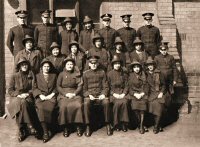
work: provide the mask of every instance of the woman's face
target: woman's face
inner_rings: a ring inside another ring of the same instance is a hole
[[[74,63],[71,61],[67,61],[65,65],[66,70],[68,71],[72,71],[74,67]]]
[[[148,68],[149,71],[153,71],[154,69],[154,65],[152,64],[148,64],[147,68]]]
[[[72,23],[70,22],[66,22],[66,24],[65,25],[67,30],[72,30]]]
[[[74,54],[76,54],[78,50],[77,46],[76,45],[72,45],[71,48],[71,52]]]
[[[116,49],[116,50],[121,51],[122,49],[122,44],[119,43],[115,45]]]
[[[134,65],[133,67],[133,71],[138,74],[139,73],[141,69],[140,65]]]
[[[28,64],[26,62],[22,62],[20,65],[20,67],[21,71],[25,72],[28,71]]]
[[[26,50],[31,50],[33,47],[33,42],[30,40],[28,40],[25,42],[25,46]]]
[[[118,70],[117,71],[119,70],[121,66],[120,62],[115,62],[113,65],[114,70]]]
[[[54,56],[58,56],[60,52],[60,49],[58,48],[53,48],[52,51],[52,55]]]
[[[95,41],[95,45],[97,48],[101,48],[102,44],[101,39],[96,39]]]
[[[135,48],[138,52],[139,51],[142,49],[142,45],[140,44],[135,44]]]
[[[89,30],[92,28],[92,23],[90,22],[86,23],[85,22],[85,27],[88,31]]]
[[[50,64],[48,63],[44,63],[42,67],[43,74],[44,73],[49,73],[50,69]]]

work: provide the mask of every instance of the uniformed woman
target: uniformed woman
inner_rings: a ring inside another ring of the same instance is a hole
[[[76,68],[78,68],[78,70],[82,73],[84,69],[85,64],[85,60],[84,55],[80,50],[79,45],[79,43],[75,41],[71,41],[73,42],[70,42],[69,47],[69,53],[68,57],[73,59],[75,62]]]
[[[131,106],[132,110],[134,110],[136,115],[139,127],[139,131],[142,135],[143,134],[145,133],[144,124],[143,125],[144,120],[144,116],[145,112],[147,109],[147,99],[148,87],[146,79],[146,76],[142,68],[142,65],[137,61],[133,61],[130,65],[130,69],[133,69],[130,72],[128,80],[129,90],[129,97],[131,101]]]
[[[128,81],[128,76],[126,72],[122,69],[122,61],[118,56],[114,56],[113,60],[112,61],[112,65],[113,69],[108,73],[108,81],[110,89],[110,100],[112,104],[113,102],[113,123],[117,131],[120,131],[121,128],[125,133],[127,130],[127,125],[129,121],[128,112],[128,100],[127,96],[128,92],[128,84],[127,79]]]
[[[77,134],[79,137],[82,136],[82,130],[81,126],[83,123],[82,104],[82,97],[80,96],[82,89],[83,82],[81,76],[80,72],[76,71],[74,67],[75,67],[75,60],[69,57],[65,59],[65,66],[63,72],[60,73],[58,77],[57,84],[57,88],[59,93],[58,98],[59,114],[58,121],[59,125],[63,126],[64,129],[63,132],[64,137],[68,137],[70,133],[70,128],[72,124],[75,124],[77,129]]]
[[[63,71],[63,67],[64,59],[67,57],[63,54],[61,54],[60,46],[55,42],[54,41],[51,45],[50,49],[52,54],[53,55],[48,56],[47,59],[50,60],[53,65],[54,69],[53,67],[53,72],[57,74],[57,75],[61,72]]]
[[[52,66],[53,66],[51,62],[47,59],[43,59],[43,60],[41,63],[41,71],[40,73],[36,75],[36,87],[33,92],[33,94],[36,100],[36,108],[39,119],[40,120],[43,131],[43,141],[44,143],[48,141],[50,138],[50,134],[49,127],[52,123],[52,119],[53,111],[55,107],[56,103],[56,97],[57,93],[56,86],[57,76],[55,73],[51,73]]]
[[[166,90],[165,81],[163,76],[160,71],[161,70],[156,69],[156,65],[154,61],[152,59],[148,59],[146,64],[147,64],[148,71],[147,74],[147,80],[149,87],[149,93],[148,102],[149,108],[148,112],[154,115],[154,127],[153,131],[156,135],[159,131],[159,127],[161,118],[164,111],[166,99]]]
[[[34,101],[33,97],[32,92],[34,85],[35,77],[33,73],[30,69],[30,65],[29,61],[24,58],[20,58],[17,64],[17,69],[18,67],[19,71],[13,75],[10,81],[8,92],[10,96],[10,102],[8,106],[8,111],[9,111],[12,118],[16,117],[16,121],[19,129],[18,140],[20,142],[24,140],[27,134],[26,133],[26,128],[28,128],[30,134],[37,134],[37,132],[33,126],[33,120],[32,120],[34,113]]]

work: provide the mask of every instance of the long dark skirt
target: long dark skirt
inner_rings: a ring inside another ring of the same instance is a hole
[[[112,96],[109,98],[112,100],[113,106],[113,122],[114,126],[118,124],[120,124],[120,122],[124,122],[128,123],[129,122],[128,109],[128,99],[126,97],[122,99],[117,99]]]
[[[56,103],[49,100],[44,100],[46,101],[40,101],[36,102],[36,108],[38,116],[40,122],[51,123],[52,123],[53,120],[52,119],[53,112],[55,108]]]
[[[11,97],[10,102],[7,108],[8,108],[8,110],[12,118],[16,117],[17,123],[18,125],[23,123],[27,123],[32,124],[32,122],[31,118],[34,116],[31,116],[35,114],[33,113],[34,105],[34,101],[33,103],[32,98],[29,97],[25,99],[23,99],[16,97]]]
[[[149,111],[148,109],[149,113],[150,113],[157,116],[162,116],[164,109],[164,104],[159,102],[160,101],[154,100],[148,103]]]
[[[70,123],[81,123],[85,122],[83,120],[82,103],[82,98],[79,96],[74,97],[76,98],[71,99],[63,98],[59,100],[58,104],[59,108],[59,112],[58,121],[59,125],[62,125]]]
[[[147,99],[145,97],[139,100],[137,99],[133,96],[129,96],[129,97],[131,104],[131,109],[134,110],[147,111]]]

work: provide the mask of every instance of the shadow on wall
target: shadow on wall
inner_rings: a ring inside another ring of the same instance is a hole
[[[19,6],[19,0],[7,0],[11,7],[15,9],[17,9]]]

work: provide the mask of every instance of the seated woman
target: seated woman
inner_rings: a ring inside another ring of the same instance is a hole
[[[43,130],[43,141],[44,143],[48,141],[50,138],[50,133],[48,125],[51,125],[52,123],[52,119],[53,111],[55,107],[56,103],[56,96],[57,92],[56,87],[57,76],[55,73],[51,73],[51,70],[53,66],[51,62],[47,59],[43,59],[43,60],[41,63],[41,71],[40,73],[36,75],[36,87],[33,92],[34,98],[35,96],[36,101],[35,103],[38,116],[40,122]]]
[[[148,59],[146,63],[148,71],[147,72],[147,81],[149,85],[149,95],[148,99],[149,113],[153,114],[154,116],[154,122],[155,120],[153,132],[156,134],[158,133],[160,129],[159,127],[161,118],[164,111],[165,105],[165,104],[167,101],[166,91],[166,87],[164,77],[161,73],[160,70],[156,69],[156,65],[153,59]]]
[[[76,67],[75,65],[76,72],[77,71],[79,70],[81,73],[81,75],[84,70],[85,62],[84,54],[80,51],[80,50],[78,42],[74,41],[72,41],[71,43],[70,41],[69,48],[69,53],[68,57],[72,58],[73,59],[74,59]]]
[[[144,126],[143,121],[144,123],[144,115],[146,110],[147,112],[147,103],[148,85],[146,80],[146,76],[142,68],[142,65],[137,61],[133,61],[130,65],[130,69],[132,69],[132,70],[129,75],[128,81],[129,91],[129,97],[131,101],[131,106],[132,110],[134,110],[136,115],[139,127],[139,132],[142,134],[146,133],[145,132]]]
[[[53,70],[53,72],[57,74],[58,75],[61,71],[62,73],[63,67],[63,62],[66,57],[64,54],[61,54],[60,47],[56,42],[53,42],[51,45],[50,49],[52,54],[53,55],[48,56],[47,59],[50,60],[54,67]]]
[[[122,69],[122,65],[123,65],[122,61],[119,57],[115,55],[112,61],[112,64],[113,70],[111,70],[108,74],[108,81],[110,88],[110,100],[113,104],[113,117],[114,115],[113,122],[114,126],[117,131],[120,131],[121,128],[125,133],[127,130],[127,125],[129,121],[128,112],[128,101],[127,97],[128,89],[128,84],[127,79],[128,81],[128,76],[126,72]]]
[[[78,72],[74,69],[75,65],[75,60],[69,57],[67,58],[66,58],[64,62],[65,66],[64,71],[59,74],[57,82],[57,89],[59,93],[58,98],[59,114],[58,121],[59,125],[63,126],[64,129],[63,132],[64,137],[68,137],[70,133],[70,125],[75,124],[77,128],[77,134],[79,137],[82,136],[82,130],[81,126],[83,123],[82,103],[82,98],[80,95],[82,88],[83,82],[81,77],[80,72]]]
[[[8,90],[8,92],[11,98],[10,97],[10,102],[8,106],[8,110],[12,118],[16,117],[16,121],[19,129],[18,140],[19,142],[23,141],[26,137],[27,136],[26,132],[26,128],[28,127],[29,133],[32,134],[37,134],[37,132],[33,126],[33,118],[32,120],[34,113],[34,101],[33,97],[32,92],[34,85],[35,77],[33,73],[30,69],[30,65],[29,61],[24,58],[20,58],[17,64],[18,72],[14,74],[11,78]]]

